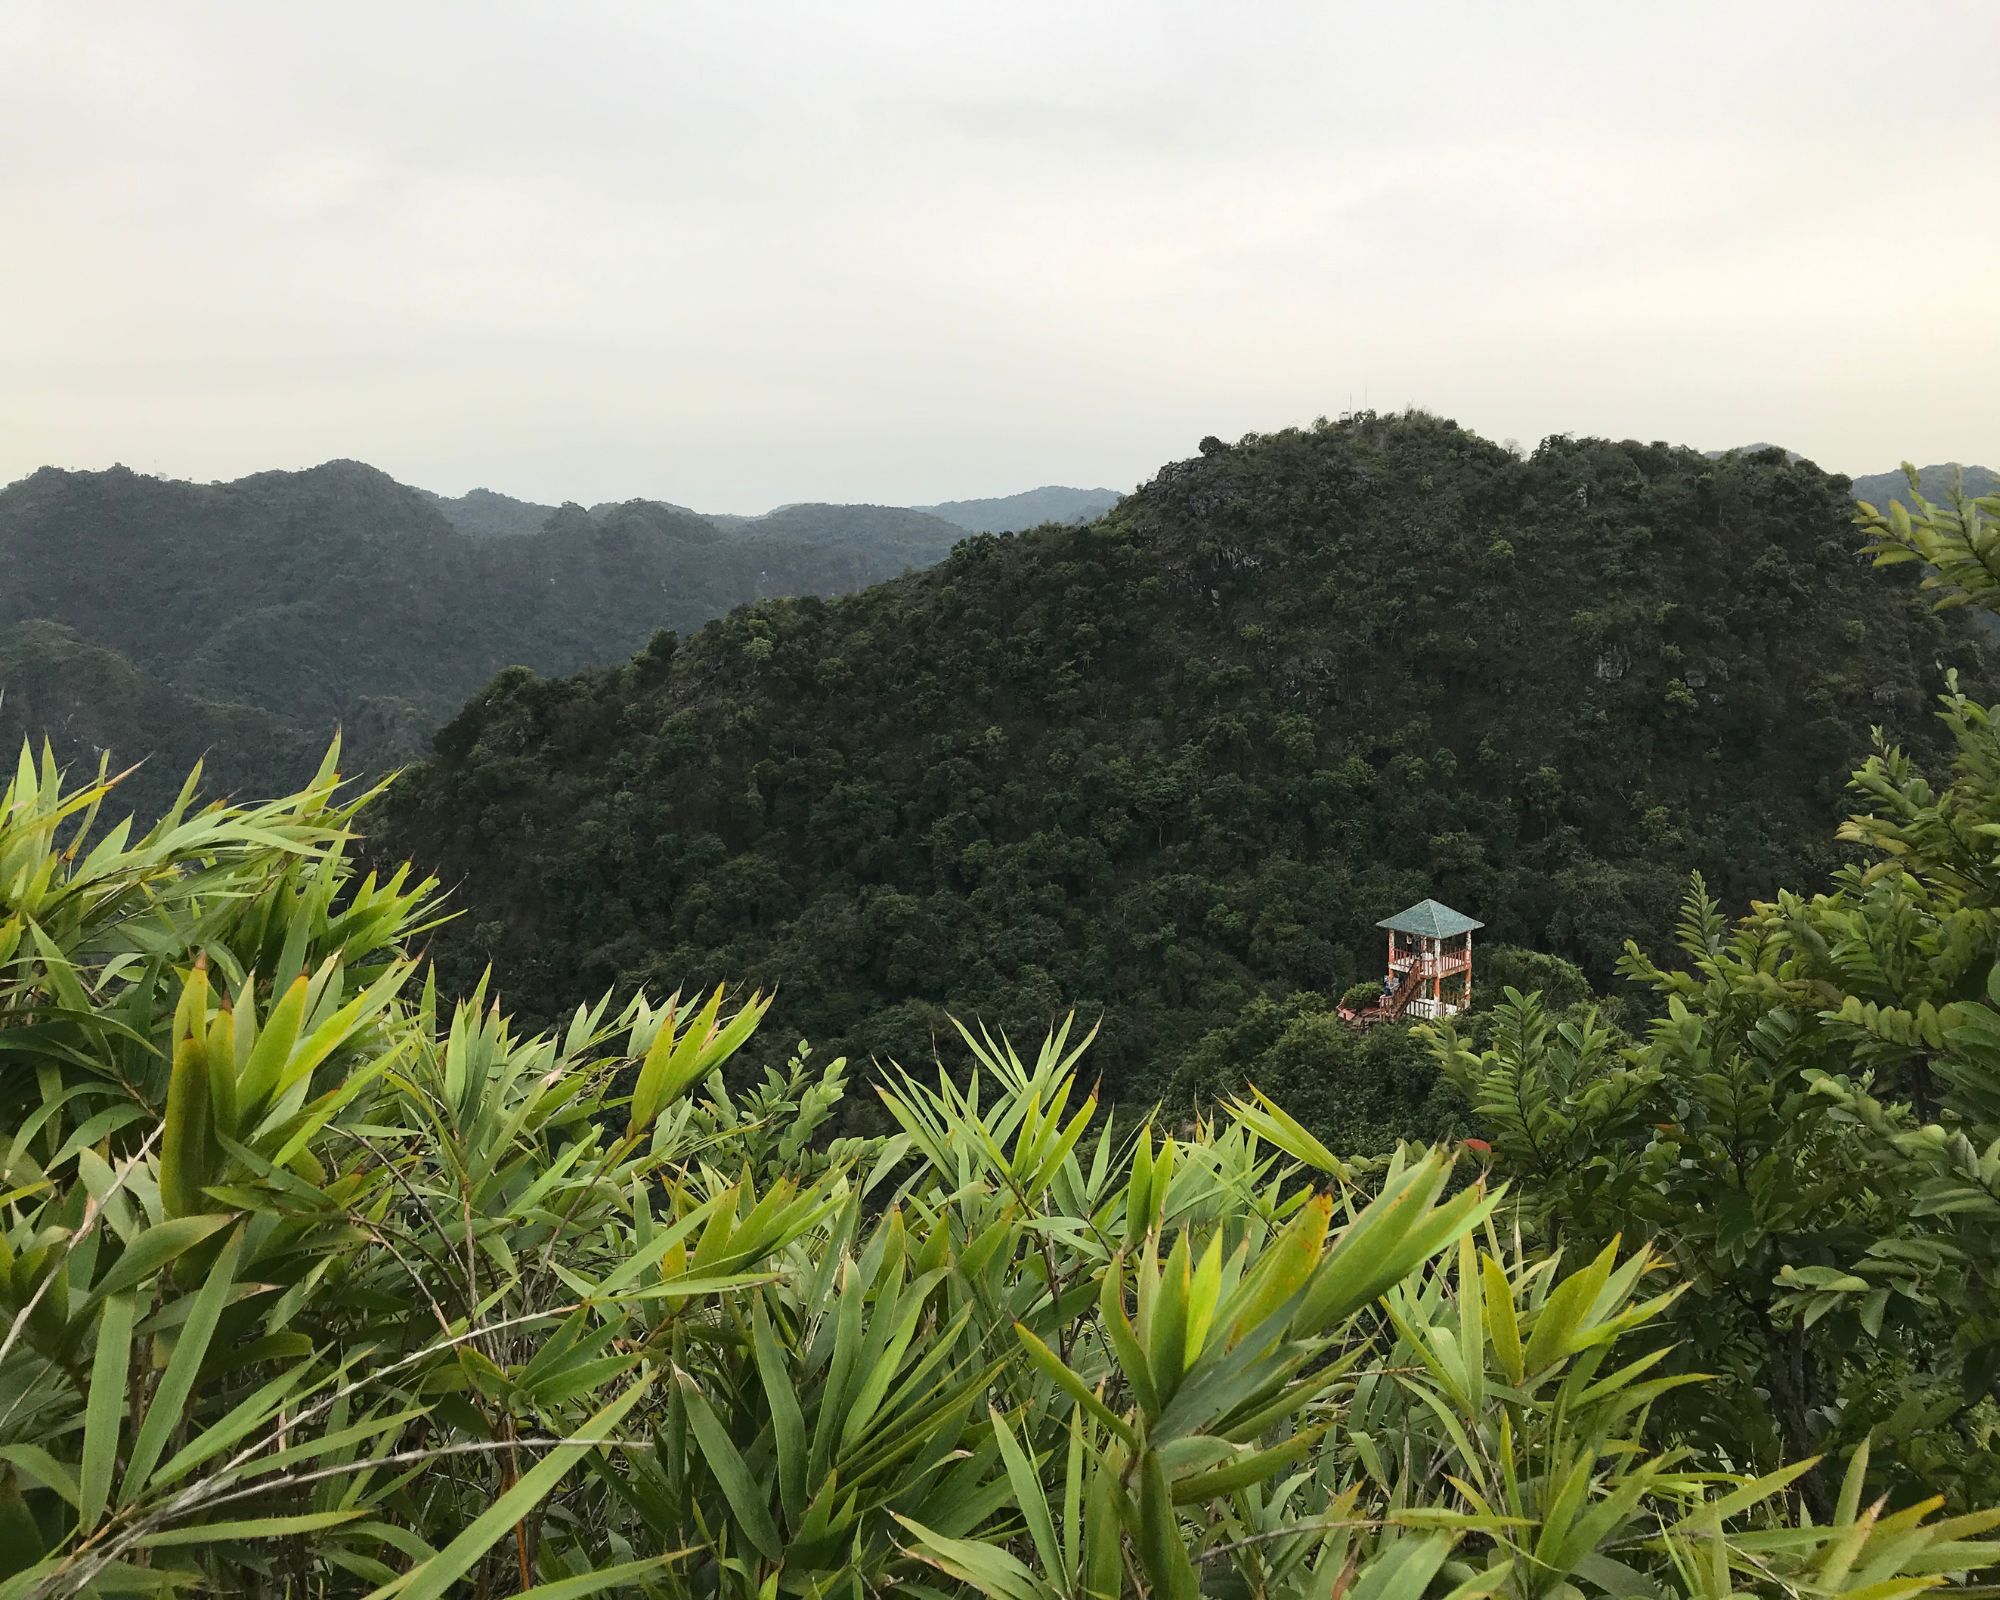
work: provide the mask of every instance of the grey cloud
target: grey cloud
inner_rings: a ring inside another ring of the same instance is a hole
[[[483,484],[541,499],[644,495],[747,509],[804,497],[920,502],[1052,480],[1130,484],[1205,435],[1279,426],[1367,399],[1427,403],[1497,437],[1583,430],[1713,444],[1778,437],[1834,467],[2000,454],[1990,373],[2000,356],[1993,60],[2000,10],[1982,1],[1772,0],[1639,9],[1563,0],[1513,4],[1140,3],[965,5],[913,0],[717,5],[648,0],[154,5],[15,0],[0,53],[0,307],[0,475],[113,460],[203,478],[351,454],[443,491]]]

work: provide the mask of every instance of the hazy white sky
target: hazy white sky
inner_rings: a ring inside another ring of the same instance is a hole
[[[1771,438],[1854,473],[1915,459],[2000,460],[2000,0],[1354,3],[864,0],[506,4],[6,0],[0,16],[0,480],[49,462],[212,478],[351,455],[446,492],[483,484],[536,499],[654,496],[742,511],[800,498],[917,502],[1063,482],[1129,487],[1212,432],[1229,438],[1363,405],[1425,404],[1496,438],[1568,431],[1718,445]]]

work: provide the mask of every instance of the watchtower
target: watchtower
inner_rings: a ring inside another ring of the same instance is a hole
[[[1379,1000],[1357,1009],[1341,1008],[1344,1019],[1364,1028],[1406,1015],[1432,1019],[1457,1015],[1471,1003],[1472,933],[1485,924],[1428,898],[1376,924],[1388,934],[1387,967]]]
[[[1411,991],[1400,1010],[1429,1019],[1458,1014],[1469,1005],[1471,995],[1472,933],[1484,924],[1432,899],[1426,899],[1376,924],[1388,933],[1388,959],[1384,993],[1393,996],[1409,985]]]

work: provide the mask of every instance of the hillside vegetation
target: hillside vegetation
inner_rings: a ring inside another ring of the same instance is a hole
[[[1741,919],[1728,918],[1698,878],[1690,885],[1668,961],[1629,946],[1620,969],[1649,995],[1654,1020],[1634,1037],[1580,997],[1506,991],[1496,1011],[1426,1032],[1449,1081],[1465,1094],[1495,1166],[1520,1186],[1523,1226],[1570,1253],[1647,1239],[1666,1252],[1689,1292],[1676,1309],[1663,1374],[1721,1376],[1663,1399],[1655,1424],[1680,1436],[1723,1442],[1733,1460],[1870,1452],[1905,1494],[1939,1492],[1974,1501],[2000,1494],[2000,883],[1991,840],[2000,827],[2000,711],[1947,676],[1938,708],[1949,757],[1926,764],[1885,743],[1853,774],[1841,837],[1856,855],[1829,880],[1767,891]],[[1967,606],[1991,627],[2000,602],[1991,560],[2000,496],[1865,518],[1879,561],[1923,570],[1942,607]],[[1807,1479],[1807,1492],[1824,1509],[1826,1486]]]
[[[116,1595],[833,1597],[1461,1600],[1910,1600],[1934,1587],[1989,1594],[2000,1548],[2000,1266],[2000,714],[1948,675],[1929,769],[1884,744],[1852,775],[1838,869],[1820,893],[1778,889],[1733,923],[1695,881],[1670,967],[1629,946],[1620,965],[1667,1002],[1634,1037],[1592,1005],[1577,972],[1545,953],[1493,952],[1493,975],[1553,985],[1435,1028],[1360,1036],[1365,1069],[1389,1078],[1354,1143],[1328,1146],[1278,1097],[1228,1081],[1234,1061],[1282,1062],[1328,1019],[1306,996],[1253,1000],[1224,1032],[1130,1074],[1133,1105],[1086,1086],[1105,1047],[1067,1018],[1025,1054],[980,1026],[956,1030],[935,1062],[867,1070],[883,1132],[847,1138],[848,1063],[767,1045],[772,1000],[741,989],[607,996],[524,1033],[480,981],[455,998],[421,959],[443,911],[434,880],[357,851],[375,796],[341,793],[330,754],[304,792],[259,807],[174,805],[150,828],[124,823],[116,786],[72,782],[26,750],[0,798],[0,1036],[22,1069],[0,1078],[0,1596]],[[1211,448],[1137,531],[1212,611],[1299,556],[1231,529],[1220,489],[1400,469],[1466,486],[1502,466],[1481,443],[1421,417]],[[1868,552],[1992,616],[1995,500],[1868,519]],[[1692,478],[1722,538],[1809,530],[1817,477],[1775,456]],[[1642,461],[1671,484],[1679,454],[1566,444],[1452,504],[1462,528],[1534,494],[1538,469],[1585,510]],[[1409,1144],[1397,1127],[1421,1074],[1436,1090],[1463,1092],[1483,1138]],[[719,629],[596,683],[665,675],[767,636]],[[1197,1113],[1165,1117],[1145,1105],[1178,1054],[1216,1081]],[[1221,530],[1190,546],[1170,511],[1191,485]],[[1907,589],[1882,582],[1868,624],[1912,616]],[[875,592],[918,609],[923,581]]]
[[[102,787],[70,788],[26,755],[0,802],[0,861],[13,909],[0,931],[0,1030],[37,1068],[6,1075],[0,1250],[0,1591],[13,1597],[135,1595],[728,1597],[1261,1600],[1562,1600],[1562,1596],[1906,1600],[2000,1559],[1996,1511],[1889,1502],[1865,1442],[1841,1462],[1767,1464],[1659,1416],[1714,1380],[1658,1373],[1686,1287],[1646,1245],[1554,1256],[1523,1238],[1519,1200],[1444,1149],[1343,1160],[1268,1100],[1243,1097],[1179,1134],[1103,1108],[1078,1074],[1089,1042],[1061,1030],[1030,1058],[974,1035],[949,1074],[891,1073],[880,1086],[890,1137],[825,1141],[846,1087],[841,1062],[723,1071],[758,1052],[762,999],[599,1003],[543,1037],[518,1034],[482,988],[453,1005],[410,959],[436,904],[407,871],[363,876],[352,861],[358,805],[334,800],[331,768],[296,798],[106,830]]]
[[[481,490],[452,501],[409,488],[358,462],[334,462],[303,472],[271,472],[215,486],[160,480],[128,472],[39,472],[0,492],[0,658],[4,724],[54,739],[63,757],[93,760],[102,748],[120,765],[154,754],[127,798],[153,811],[171,797],[186,759],[208,750],[211,783],[233,792],[276,794],[304,780],[337,724],[361,763],[379,769],[421,753],[432,731],[499,670],[516,664],[555,674],[622,659],[662,629],[689,629],[761,595],[846,591],[939,559],[964,532],[945,520],[898,508],[800,507],[731,527],[660,501],[547,509]]]
[[[14,746],[46,739],[82,770],[94,769],[99,759],[146,760],[146,769],[129,780],[134,799],[146,799],[149,812],[159,807],[149,796],[170,796],[196,762],[206,761],[205,780],[212,793],[281,794],[315,764],[320,753],[291,721],[257,706],[191,695],[145,674],[118,652],[90,642],[62,624],[32,619],[0,630],[0,736]],[[146,741],[135,749],[135,739],[143,730]]]
[[[1088,526],[967,540],[940,566],[845,598],[760,603],[615,669],[557,681],[514,673],[490,687],[438,736],[438,759],[397,791],[392,847],[444,872],[467,915],[435,936],[451,970],[468,979],[491,959],[513,993],[550,1010],[630,982],[727,978],[778,986],[775,1025],[833,1048],[919,1058],[947,1030],[946,1007],[1031,1035],[1072,1004],[1104,1019],[1106,1092],[1148,1097],[1255,996],[1331,995],[1380,970],[1376,919],[1429,894],[1486,920],[1486,938],[1569,956],[1606,978],[1627,934],[1664,942],[1687,872],[1699,868],[1727,903],[1831,868],[1840,773],[1865,753],[1871,723],[1935,749],[1929,703],[1943,661],[1982,662],[1972,632],[1929,612],[1908,582],[1868,571],[1844,482],[1771,451],[1716,459],[1661,445],[1552,439],[1526,461],[1440,419],[1373,416],[1202,448]]]

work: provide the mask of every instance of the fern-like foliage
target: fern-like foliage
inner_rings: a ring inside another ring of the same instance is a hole
[[[1874,1442],[1877,1469],[1921,1483],[1947,1478],[1966,1493],[1994,1483],[2000,1428],[2000,709],[1979,705],[1948,675],[1940,715],[1956,754],[1940,782],[1882,739],[1850,784],[1856,807],[1838,836],[1860,854],[1820,893],[1781,891],[1732,922],[1695,878],[1678,921],[1678,961],[1660,962],[1629,946],[1621,970],[1654,993],[1661,1010],[1638,1043],[1612,1053],[1644,1095],[1644,1114],[1591,1117],[1591,1092],[1563,1074],[1571,1061],[1533,1005],[1512,996],[1476,1069],[1448,1037],[1440,1038],[1440,1064],[1467,1086],[1502,1170],[1527,1179],[1529,1213],[1566,1238],[1647,1237],[1674,1259],[1693,1287],[1679,1321],[1690,1354],[1737,1385],[1738,1418],[1771,1416],[1775,1429],[1737,1425],[1738,1448],[1761,1457]],[[1941,605],[2000,607],[2000,499],[1935,505],[1862,511],[1879,563],[1922,560]],[[1691,1425],[1731,1428],[1731,1417],[1705,1414]],[[1614,1081],[1600,1061],[1588,1077]]]

